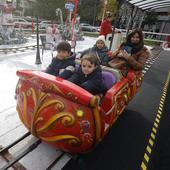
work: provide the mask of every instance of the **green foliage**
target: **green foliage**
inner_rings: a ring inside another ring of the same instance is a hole
[[[113,15],[113,17],[115,20],[118,14],[118,6],[119,4],[117,0],[107,0],[107,3],[105,13],[106,15],[106,12],[111,12]],[[101,5],[100,11],[99,18],[102,19],[103,14],[105,6],[104,8],[105,4],[104,3],[105,0],[104,0],[102,4]]]
[[[44,18],[50,19],[52,20],[56,18],[56,14],[55,12],[57,8],[62,8],[60,9],[64,10],[64,1],[58,0],[37,0],[33,8],[32,12],[34,16],[38,16]]]
[[[81,21],[85,22],[84,21],[88,22],[92,24],[95,18],[95,21],[100,11],[101,5],[100,1],[98,0],[84,0],[80,5],[79,3],[78,11],[79,15],[80,13]]]
[[[117,0],[108,0],[107,6],[106,7],[106,11],[108,11],[112,13],[115,19],[117,17],[118,11],[118,4]]]
[[[55,10],[58,8],[61,8],[65,17],[66,13],[65,6],[65,1],[61,0],[37,0],[32,10],[26,10],[25,13],[35,16],[37,15],[40,17],[48,19],[52,19],[52,20],[56,18]],[[96,19],[99,14],[101,7],[101,5],[100,0],[83,0],[78,6],[77,12],[80,16],[81,17],[81,21],[86,21],[92,24],[94,20],[95,19]]]
[[[155,46],[160,45],[160,42],[154,41],[151,40],[153,39],[149,40],[144,40],[144,44],[150,46]]]
[[[32,16],[39,16],[39,17],[53,20],[56,19],[56,12],[55,12],[57,8],[62,8],[60,9],[64,12],[63,13],[65,19],[66,12],[65,7],[65,2],[67,1],[61,0],[36,0],[36,2],[33,7],[34,8],[29,9],[25,9],[25,15]],[[101,18],[103,10],[103,0],[79,0],[79,4],[78,7],[77,12],[80,16],[81,20],[81,22],[85,21],[90,23],[91,24],[95,24],[99,18]],[[116,18],[117,10],[117,4],[118,6],[117,0],[108,0],[108,4],[106,10],[112,12],[115,16]],[[18,5],[19,3],[22,0],[17,0]]]

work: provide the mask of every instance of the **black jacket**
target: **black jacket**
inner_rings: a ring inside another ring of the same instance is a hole
[[[96,54],[99,59],[99,64],[103,65],[107,65],[108,61],[109,61],[108,52],[109,51],[107,47],[106,46],[101,49],[98,49],[96,45],[92,46],[94,47],[84,50],[86,51],[81,52],[81,57],[84,57],[82,56],[89,53],[93,53]]]
[[[61,78],[67,79],[72,75],[75,69],[75,56],[73,55],[63,60],[58,59],[57,57],[53,58],[51,63],[47,68],[45,72],[55,76],[63,77]]]
[[[95,95],[96,94],[102,94],[100,93],[104,94],[106,91],[106,87],[104,83],[104,81],[102,77],[101,69],[102,68],[98,67],[91,73],[92,74],[86,75],[82,72],[81,65],[75,72],[68,80],[78,85],[91,93]]]

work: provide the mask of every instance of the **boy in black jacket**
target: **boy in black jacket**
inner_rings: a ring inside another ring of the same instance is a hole
[[[98,62],[97,56],[92,53],[91,53],[84,55],[81,59],[81,65],[78,69],[68,80],[78,85],[91,93],[95,95],[96,94],[104,94],[106,91],[106,87],[104,83],[104,81],[102,77],[101,68]]]
[[[74,57],[71,51],[71,47],[69,43],[65,41],[63,41],[58,44],[56,48],[57,52],[57,54],[55,58],[53,58],[51,63],[47,68],[45,72],[55,76],[58,76],[64,79],[68,79],[71,76],[75,69],[75,55]]]

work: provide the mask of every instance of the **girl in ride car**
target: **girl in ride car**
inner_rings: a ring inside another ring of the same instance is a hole
[[[106,91],[107,90],[103,79],[102,76],[101,68],[99,64],[98,65],[98,60],[96,56],[92,53],[89,53],[85,55],[81,58],[81,64],[80,66],[75,72],[68,80],[74,83],[83,88],[91,93],[95,95],[96,94],[104,94]]]
[[[104,35],[102,35],[98,37],[95,44],[92,48],[86,49],[86,50],[82,52],[80,57],[82,57],[86,54],[90,53],[94,53],[98,58],[98,60],[99,64],[103,65],[107,65],[107,64],[109,60],[108,51],[109,51],[106,45],[105,39]]]

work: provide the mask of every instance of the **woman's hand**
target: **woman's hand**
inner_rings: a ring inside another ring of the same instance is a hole
[[[128,60],[130,56],[126,51],[122,50],[121,51],[118,55],[118,57],[123,58],[126,60]]]
[[[118,52],[118,50],[115,50],[114,52],[110,50],[110,52],[109,50],[107,54],[109,58],[112,58],[116,56]]]
[[[108,51],[108,53],[107,54],[110,59],[113,55],[113,52],[112,51]]]

